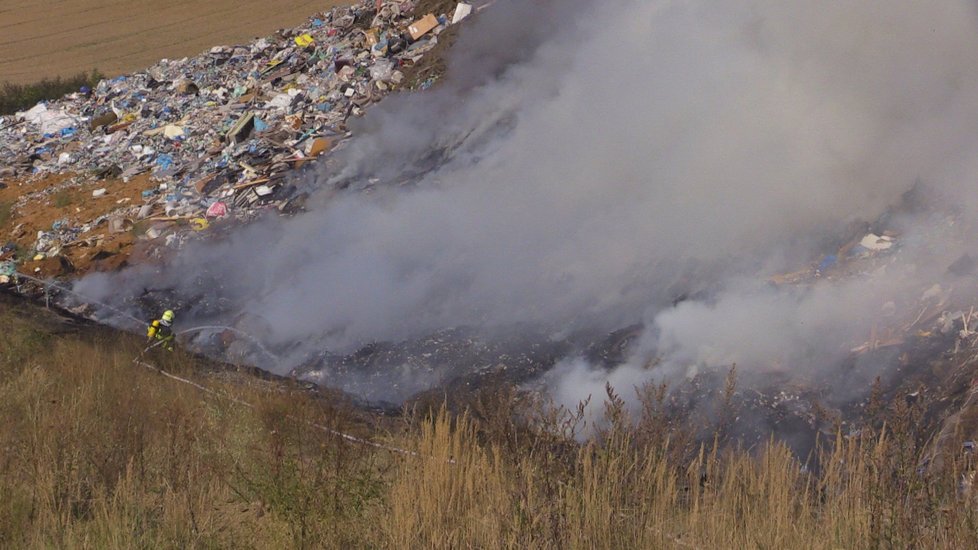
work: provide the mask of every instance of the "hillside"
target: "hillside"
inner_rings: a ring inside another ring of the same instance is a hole
[[[802,466],[785,447],[773,442],[748,451],[719,451],[696,445],[683,436],[683,427],[656,413],[661,402],[651,393],[637,425],[613,401],[606,414],[610,425],[588,444],[574,443],[575,415],[557,413],[507,389],[487,390],[471,397],[465,414],[450,416],[421,408],[398,419],[372,416],[320,398],[285,382],[262,381],[183,354],[145,356],[145,360],[214,393],[132,364],[141,347],[140,340],[0,294],[0,421],[7,428],[0,433],[0,493],[0,545],[7,547],[129,548],[136,547],[456,548],[461,547],[610,548],[633,547],[684,548],[784,547],[829,548],[907,547],[960,548],[978,545],[974,526],[978,513],[968,492],[959,492],[954,479],[964,462],[923,478],[917,468],[912,416],[898,408],[888,413],[890,428],[884,432],[826,439],[818,472]],[[373,438],[385,447],[366,445],[329,434],[313,424]]]

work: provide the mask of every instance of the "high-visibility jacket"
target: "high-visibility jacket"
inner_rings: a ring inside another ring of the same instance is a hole
[[[147,330],[147,337],[152,340],[153,339],[164,342],[161,344],[165,349],[172,350],[173,346],[174,335],[171,326],[158,319],[151,322]]]

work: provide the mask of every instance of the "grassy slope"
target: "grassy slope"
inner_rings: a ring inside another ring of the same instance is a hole
[[[381,476],[390,457],[338,442],[297,419],[310,419],[347,429],[348,416],[304,395],[289,395],[276,386],[249,384],[230,375],[195,377],[197,381],[257,404],[254,410],[204,396],[197,390],[131,364],[142,343],[105,331],[64,325],[7,302],[0,305],[0,397],[0,450],[0,547],[19,546],[112,548],[156,547],[254,547],[313,546],[323,542],[359,546],[377,541],[372,529],[364,529],[377,514],[382,492]],[[150,359],[170,371],[193,375],[194,358],[161,354]]]
[[[253,411],[132,365],[141,343],[106,330],[72,324],[0,295],[0,490],[0,546],[119,548],[146,547],[313,547],[754,548],[977,547],[978,519],[973,505],[954,493],[956,474],[926,480],[915,473],[917,452],[906,435],[913,419],[897,413],[888,435],[838,440],[821,476],[806,474],[784,448],[775,443],[754,452],[711,452],[683,443],[682,431],[656,416],[658,396],[652,395],[637,428],[618,405],[609,406],[610,428],[594,443],[579,447],[560,435],[571,424],[505,389],[474,396],[470,414],[457,417],[419,413],[406,420],[396,442],[420,452],[415,458],[346,443],[307,426],[305,419],[357,431],[356,413],[278,386],[233,375],[204,374],[194,358],[177,354],[152,357],[158,365],[256,405]],[[535,413],[537,430],[514,420]]]

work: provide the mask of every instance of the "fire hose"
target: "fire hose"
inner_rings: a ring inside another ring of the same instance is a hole
[[[175,375],[147,362],[142,360],[143,356],[154,348],[162,344],[162,339],[145,348],[138,356],[133,359],[133,364],[146,368],[173,380],[193,387],[207,394],[253,410],[257,409],[255,405],[232,396],[221,393],[188,379]],[[417,452],[386,445],[351,435],[314,422],[300,419],[292,415],[285,415],[288,419],[302,422],[307,425],[347,441],[409,456],[419,456]],[[454,459],[449,462],[454,463]]]
[[[255,405],[235,397],[221,393],[191,380],[173,374],[143,360],[146,353],[163,344],[164,340],[158,340],[144,349],[133,359],[133,364],[148,369],[177,382],[191,386],[211,396],[225,399],[234,404],[255,410]],[[394,453],[411,456],[419,456],[417,452],[383,444],[351,435],[317,423],[300,419],[291,414],[286,416],[291,420],[300,421],[309,426],[349,442],[389,451]],[[44,286],[46,290],[50,287],[68,293],[105,308],[142,326],[144,322],[136,317],[108,304],[91,298],[66,287],[17,272],[15,275],[35,282]],[[246,337],[257,345],[262,352],[275,360],[279,358],[263,347],[253,336],[232,327],[220,326],[201,326],[181,331],[178,335],[186,334],[206,330],[230,330]],[[453,459],[448,463],[454,463]]]

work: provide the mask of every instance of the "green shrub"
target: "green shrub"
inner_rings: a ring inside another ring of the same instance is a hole
[[[58,99],[67,94],[75,92],[84,86],[94,87],[104,76],[96,70],[89,73],[84,72],[70,77],[64,78],[59,76],[52,79],[47,78],[35,83],[22,85],[7,82],[0,85],[0,115],[9,115],[29,108],[41,101]]]
[[[66,190],[62,190],[53,195],[53,205],[57,208],[64,208],[72,204],[73,198],[70,192]]]
[[[0,226],[5,225],[11,218],[13,214],[13,206],[11,202],[0,201]]]

